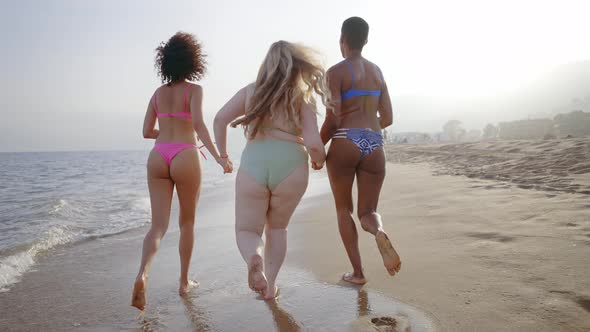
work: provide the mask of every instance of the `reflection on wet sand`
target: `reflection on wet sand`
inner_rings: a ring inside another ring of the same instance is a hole
[[[368,294],[363,288],[359,288],[358,290],[357,305],[358,313],[358,317],[369,315],[371,310],[370,307],[369,301]]]
[[[137,317],[138,323],[139,323],[139,327],[138,331],[149,332],[156,331],[160,331],[164,330],[164,326],[161,321],[159,317],[158,313],[154,313],[148,314],[145,311],[141,311]]]
[[[203,332],[215,331],[213,325],[210,321],[208,313],[202,308],[196,304],[198,297],[194,292],[181,297],[185,306],[187,315],[191,322],[193,327],[193,331],[205,331]]]
[[[293,316],[286,311],[280,306],[277,300],[267,301],[267,304],[272,313],[276,328],[277,331],[282,332],[288,332],[293,331],[295,332],[302,331],[302,326],[295,320]]]
[[[358,319],[351,324],[351,331],[410,331],[410,326],[408,318],[407,316],[392,313],[387,315],[375,315],[372,311],[370,305],[368,292],[362,287],[358,287],[357,300],[357,309]],[[357,288],[357,286],[352,286],[353,288]]]
[[[180,299],[175,289],[176,284],[171,284],[166,291],[155,298],[146,315],[155,318],[145,319],[139,330],[150,331],[235,331],[237,325],[242,332],[275,331],[283,332],[292,331],[386,331],[392,330],[405,331],[410,328],[414,332],[430,332],[435,330],[429,316],[422,311],[365,287],[342,284],[337,285],[316,281],[309,272],[287,266],[281,293],[277,300],[266,302],[245,286],[243,274],[233,273],[221,273],[223,269],[216,270],[208,265],[201,268],[212,273],[200,275],[202,286]],[[236,261],[242,257],[236,256]]]

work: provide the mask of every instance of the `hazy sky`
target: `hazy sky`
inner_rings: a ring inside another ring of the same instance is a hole
[[[274,0],[252,1],[109,1],[40,1],[3,1],[0,16],[0,34],[2,45],[0,56],[0,151],[78,150],[147,148],[153,142],[144,142],[141,136],[141,124],[148,100],[159,83],[153,65],[155,48],[178,30],[194,33],[203,42],[208,58],[208,74],[201,83],[204,87],[206,118],[210,121],[217,110],[242,86],[253,80],[269,44],[280,39],[308,44],[323,52],[326,66],[340,61],[338,39],[341,22],[349,16],[361,16],[369,22],[371,29],[364,56],[380,65],[388,82],[395,106],[395,95],[480,96],[511,89],[554,65],[590,58],[589,1],[502,1],[437,1],[278,1]],[[403,122],[404,113],[400,111],[395,116]]]

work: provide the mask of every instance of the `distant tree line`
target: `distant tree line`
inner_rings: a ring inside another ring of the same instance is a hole
[[[472,130],[468,132],[462,128],[462,123],[457,120],[450,120],[443,126],[442,139],[455,142],[500,139],[524,139],[547,138],[562,136],[583,136],[590,135],[590,113],[579,111],[574,111],[566,114],[558,114],[552,119],[531,119],[506,122],[500,122],[497,126],[492,124],[488,124],[483,128],[483,132],[476,130]]]
[[[552,119],[531,119],[506,122],[501,122],[497,125],[492,124],[488,124],[481,130],[474,129],[468,131],[463,128],[461,120],[449,120],[443,127],[441,132],[432,135],[419,132],[389,133],[385,129],[383,133],[385,141],[389,143],[400,144],[420,144],[436,142],[472,142],[482,140],[509,139],[530,139],[564,137],[571,136],[575,137],[586,136],[590,136],[590,113],[578,110],[569,113],[559,114]]]

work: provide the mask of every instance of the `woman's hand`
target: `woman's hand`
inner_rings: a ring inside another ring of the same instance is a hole
[[[326,110],[330,112],[335,115],[339,115],[337,113],[339,110],[341,105],[341,101],[340,100],[334,101],[335,100],[330,100],[326,106]]]
[[[224,172],[224,174],[232,173],[233,171],[233,165],[231,161],[228,156],[223,156],[225,157],[220,157],[217,159],[217,163],[223,168]]]
[[[324,162],[320,163],[313,161],[312,161],[311,165],[312,169],[317,170],[321,170],[323,168],[324,164]]]
[[[226,164],[224,168],[224,174],[229,174],[233,172],[233,162],[232,164],[231,160],[227,159]]]
[[[153,129],[147,133],[144,132],[144,138],[149,139],[157,139],[159,135],[159,130],[157,129]]]

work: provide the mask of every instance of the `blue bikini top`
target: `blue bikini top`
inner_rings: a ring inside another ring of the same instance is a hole
[[[346,59],[344,61],[347,66],[348,67],[352,77],[352,81],[351,88],[341,94],[341,100],[345,100],[348,99],[352,97],[361,96],[375,96],[379,97],[381,94],[381,90],[364,90],[354,89],[354,74],[352,66],[349,61]]]

